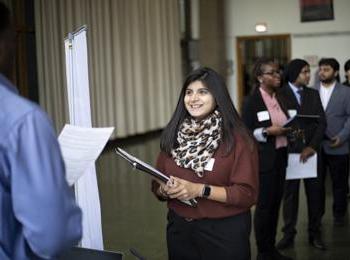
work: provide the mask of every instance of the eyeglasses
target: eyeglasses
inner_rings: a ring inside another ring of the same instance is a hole
[[[276,70],[272,71],[264,72],[261,74],[266,75],[275,76],[279,76],[283,73],[280,71],[274,71]]]

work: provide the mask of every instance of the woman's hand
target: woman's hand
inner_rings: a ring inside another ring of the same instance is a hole
[[[169,197],[167,193],[166,192],[167,187],[166,189],[166,187],[167,185],[161,182],[157,181],[159,183],[159,187],[157,191],[157,193],[159,196],[165,198],[163,199],[167,199]]]
[[[290,130],[291,132],[291,128],[289,127],[287,128],[280,126],[273,125],[267,128],[266,129],[267,135],[277,136],[286,135]]]
[[[188,181],[172,176],[171,176],[169,181],[166,186],[165,184],[164,190],[169,197],[174,199],[175,198],[181,200],[186,200],[193,199],[197,197],[201,197],[204,184],[195,183]]]

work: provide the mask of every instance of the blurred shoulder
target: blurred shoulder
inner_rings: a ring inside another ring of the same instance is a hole
[[[335,86],[340,87],[338,88],[342,90],[341,91],[347,94],[349,94],[350,92],[350,88],[349,87],[344,85],[340,83],[336,83],[338,84]]]
[[[3,88],[1,88],[0,103],[0,124],[2,125],[1,134],[4,138],[9,132],[12,132],[19,127],[24,124],[35,121],[37,124],[46,123],[51,124],[51,122],[46,114],[40,107],[40,106],[14,93]]]

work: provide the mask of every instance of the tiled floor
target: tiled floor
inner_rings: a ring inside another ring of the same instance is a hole
[[[150,179],[142,173],[134,170],[111,150],[106,151],[97,162],[97,167],[102,213],[104,240],[106,250],[120,251],[124,253],[124,259],[136,259],[128,250],[133,247],[148,260],[160,260],[167,259],[165,237],[166,215],[167,210],[165,204],[157,201],[150,191]],[[328,247],[328,251],[321,251],[308,246],[308,235],[306,231],[307,223],[307,217],[304,192],[301,188],[298,232],[295,243],[295,247],[284,251],[285,254],[299,260],[350,260],[350,225],[343,227],[334,227],[331,212],[331,201],[330,188],[327,186],[327,211],[323,221],[323,227],[324,239]],[[117,144],[132,154],[147,162],[153,164],[159,151],[159,133],[147,135],[121,141]],[[254,237],[252,232],[251,240],[252,250],[252,259],[256,259],[256,250]],[[282,235],[279,228],[277,239]],[[117,145],[113,144],[110,148]]]

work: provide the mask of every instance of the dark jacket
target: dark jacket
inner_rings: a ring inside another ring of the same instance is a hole
[[[337,82],[332,93],[329,101],[327,106],[325,110],[325,114],[327,122],[327,127],[325,131],[325,138],[322,144],[325,153],[335,155],[343,155],[349,153],[349,149],[348,140],[350,136],[350,88],[346,87],[341,84]],[[340,139],[341,145],[335,148],[330,148],[330,138],[335,137],[333,136],[338,136]],[[320,84],[317,84],[315,89],[320,90]]]
[[[259,112],[266,111],[268,112],[267,108],[263,100],[260,92],[258,88],[252,93],[252,95],[247,97],[243,105],[242,118],[247,127],[254,133],[254,130],[259,128],[268,127],[272,125],[271,118],[263,121],[259,121],[257,115]],[[259,167],[260,173],[272,170],[275,165],[276,154],[275,143],[275,136],[268,136],[267,142],[258,142],[259,146]],[[286,111],[279,100],[280,106],[287,117],[289,117]],[[285,159],[285,165],[287,165],[287,156]],[[277,95],[277,101],[279,98]]]
[[[318,151],[319,148],[324,137],[324,133],[326,128],[326,120],[325,115],[319,95],[318,91],[314,89],[308,87],[304,87],[301,96],[301,105],[299,105],[295,96],[291,88],[287,82],[279,91],[280,99],[283,103],[285,107],[288,111],[292,110],[296,110],[297,114],[306,115],[318,115],[320,119],[316,120],[304,121],[303,126],[305,137],[305,146],[309,146]]]

